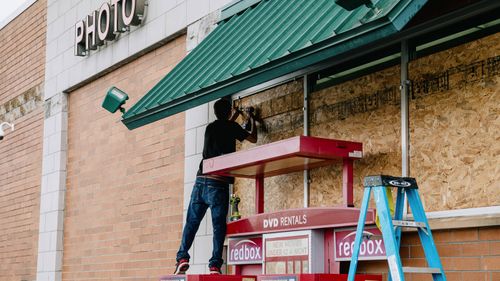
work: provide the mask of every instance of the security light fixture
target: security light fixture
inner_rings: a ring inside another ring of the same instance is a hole
[[[8,123],[9,122],[4,122],[0,124],[0,140],[4,140],[3,139],[5,135],[4,129],[3,131],[4,126],[6,126],[10,127],[11,131],[14,131],[14,124]]]
[[[126,102],[129,98],[127,94],[121,90],[113,86],[108,91],[104,100],[102,104],[102,107],[112,113],[115,113],[118,109],[123,113],[125,113],[125,109],[122,107]]]

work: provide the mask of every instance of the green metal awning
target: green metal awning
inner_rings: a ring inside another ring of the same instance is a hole
[[[130,130],[219,98],[238,92],[335,57],[344,55],[355,49],[384,38],[401,30],[426,2],[426,0],[373,0],[373,9],[363,5],[350,12],[339,6],[333,0],[245,0],[241,3],[250,2],[255,4],[221,21],[216,29],[211,33],[169,73],[141,99],[123,115],[123,122]]]

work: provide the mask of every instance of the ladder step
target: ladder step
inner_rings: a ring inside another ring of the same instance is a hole
[[[409,221],[397,220],[393,220],[393,224],[394,226],[407,227],[425,228],[427,227],[425,223],[421,222]]]
[[[438,268],[420,267],[403,267],[403,272],[408,273],[429,273],[440,274],[441,272],[442,271]]]

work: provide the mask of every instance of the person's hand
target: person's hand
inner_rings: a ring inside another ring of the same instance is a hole
[[[231,121],[235,121],[240,114],[241,114],[241,110],[239,108],[236,103],[236,101],[234,101],[233,104],[231,116],[229,120]]]
[[[233,112],[241,113],[241,100],[234,100],[233,103]]]
[[[234,108],[233,106],[233,112],[239,114],[243,113],[242,112],[239,107],[235,106]]]
[[[244,109],[247,116],[249,117],[253,117],[254,115],[254,111],[255,111],[254,107],[250,106],[251,107],[247,107]]]

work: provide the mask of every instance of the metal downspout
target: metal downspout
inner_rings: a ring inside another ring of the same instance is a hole
[[[401,93],[401,135],[402,157],[402,176],[407,178],[410,174],[410,167],[409,156],[410,152],[409,139],[409,90],[410,82],[408,76],[408,65],[410,58],[410,51],[407,40],[401,41],[401,87],[400,85]]]
[[[303,91],[304,95],[303,104],[304,129],[304,133],[303,131],[304,136],[309,136],[309,101],[308,101],[310,89],[308,75],[304,75],[303,80]],[[310,204],[310,199],[309,176],[309,170],[305,168],[304,173],[304,208],[308,208]]]
[[[401,104],[401,145],[402,157],[401,161],[402,167],[401,175],[404,177],[410,177],[410,143],[409,120],[409,91],[410,83],[408,69],[408,65],[411,58],[412,51],[409,45],[408,40],[402,40],[401,43],[401,67],[400,65],[401,72],[400,76]],[[406,219],[408,212],[408,205],[407,198],[405,195],[404,199],[403,218]]]

